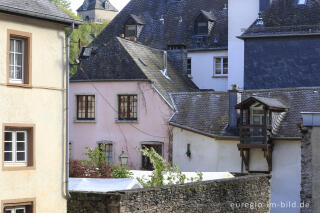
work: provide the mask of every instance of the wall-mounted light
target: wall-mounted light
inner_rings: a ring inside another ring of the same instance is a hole
[[[121,167],[126,168],[127,166],[128,159],[128,155],[124,153],[126,152],[122,151],[122,154],[119,156],[120,160]]]
[[[187,152],[186,153],[187,157],[191,158],[191,153],[190,144],[187,144]]]

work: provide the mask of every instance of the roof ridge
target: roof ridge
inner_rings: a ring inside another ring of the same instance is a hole
[[[281,91],[293,91],[310,90],[320,90],[320,87],[295,87],[297,88],[291,87],[293,88],[282,88],[266,89],[256,89],[244,90],[240,91],[244,93],[249,92],[264,92]]]
[[[190,92],[179,92],[169,93],[172,95],[176,95],[191,94],[228,94],[228,92],[218,91],[192,91]]]

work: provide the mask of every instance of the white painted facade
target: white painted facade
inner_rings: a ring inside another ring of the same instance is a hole
[[[240,141],[234,140],[217,140],[214,138],[179,128],[173,126],[173,162],[179,165],[180,171],[187,172],[201,171],[206,172],[241,172],[241,158],[237,146]],[[271,202],[278,205],[278,208],[273,208],[272,212],[289,212],[296,213],[300,212],[300,208],[281,208],[281,204],[288,204],[288,202],[293,202],[300,203],[301,177],[301,141],[289,141],[279,140],[274,142],[273,161],[273,165],[271,185]],[[261,150],[258,149],[250,151],[250,170],[259,171],[267,171],[267,163]],[[191,158],[187,157],[187,144],[190,144]]]
[[[258,17],[259,9],[259,0],[228,0],[228,40],[229,62],[229,68],[228,89],[231,89],[233,84],[238,85],[239,89],[243,89],[244,83],[244,41],[236,37],[241,35]]]
[[[228,57],[228,51],[226,50],[211,51],[213,50],[209,51],[196,51],[188,52],[188,58],[191,58],[191,77],[193,82],[201,89],[213,89],[217,91],[227,91],[228,80],[228,76],[219,77],[215,76],[214,73],[215,72],[214,59],[216,57]]]

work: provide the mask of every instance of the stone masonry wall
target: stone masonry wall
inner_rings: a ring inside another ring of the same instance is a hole
[[[308,203],[310,206],[310,208],[301,208],[301,213],[311,213],[312,211],[312,152],[311,139],[312,127],[305,127],[302,129],[303,137],[301,144],[301,189],[300,196],[301,202]]]
[[[217,180],[200,182],[181,185],[177,185],[154,188],[123,191],[102,194],[94,193],[71,193],[71,198],[68,202],[68,213],[102,213],[106,212],[111,213],[148,212],[209,212],[213,213],[217,212],[270,212],[269,206],[267,205],[270,201],[270,175],[259,175],[255,176],[245,176],[228,179]]]

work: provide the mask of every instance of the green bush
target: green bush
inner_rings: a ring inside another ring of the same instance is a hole
[[[133,174],[131,174],[133,173],[129,171],[129,169],[123,167],[113,166],[112,167],[111,178],[131,178]]]
[[[197,173],[198,177],[194,178],[187,179],[185,175],[178,169],[178,165],[176,163],[172,166],[156,152],[153,148],[149,149],[145,148],[141,150],[142,155],[143,155],[150,158],[150,161],[153,166],[154,170],[153,171],[151,176],[150,174],[150,180],[147,178],[137,178],[137,179],[145,188],[152,187],[157,187],[166,185],[165,180],[168,182],[168,185],[177,184],[183,184],[187,181],[202,181],[203,179],[203,174],[200,172]],[[164,177],[167,176],[166,178]]]

